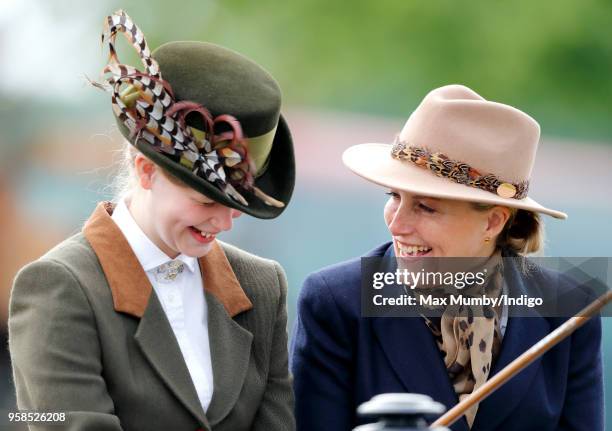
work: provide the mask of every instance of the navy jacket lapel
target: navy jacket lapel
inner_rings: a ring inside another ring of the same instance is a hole
[[[477,431],[495,430],[513,413],[520,400],[524,398],[541,365],[541,358],[539,358],[494,392],[488,398],[481,402],[473,426]],[[533,311],[529,317],[509,317],[499,356],[492,369],[490,377],[496,374],[550,332],[550,326],[547,320]],[[513,296],[524,294],[533,294],[537,289],[528,287],[529,279],[522,276],[515,263],[506,258],[505,264],[505,280]],[[512,316],[512,306],[508,314]],[[521,309],[521,314],[525,316],[525,311]]]
[[[415,317],[399,318],[372,318],[373,329],[389,363],[407,392],[425,394],[442,403],[448,408],[457,404],[458,399],[452,386],[439,350],[434,339],[422,319]],[[456,431],[468,431],[467,422],[462,418],[452,428]],[[402,342],[402,340],[409,340],[409,342]]]
[[[417,317],[396,318],[390,317],[372,318],[372,327],[381,347],[393,370],[405,388],[407,392],[425,394],[442,403],[449,408],[457,404],[458,399],[447,373],[442,357],[434,338],[422,319]],[[467,421],[463,417],[451,428],[455,431],[468,431]],[[383,256],[393,263],[393,248],[389,247]],[[393,267],[389,270],[394,271]]]

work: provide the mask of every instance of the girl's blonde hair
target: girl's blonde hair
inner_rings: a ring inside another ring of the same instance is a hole
[[[510,216],[503,229],[496,239],[496,246],[503,248],[509,248],[520,255],[536,253],[542,250],[544,245],[544,226],[539,213],[527,210],[514,208],[509,208],[511,212]],[[473,207],[477,210],[484,211],[491,209],[494,205],[478,203],[473,203]]]
[[[135,170],[134,163],[135,159],[138,154],[142,154],[136,147],[127,141],[125,141],[124,146],[121,152],[120,158],[115,176],[112,181],[112,202],[117,203],[132,193],[138,186],[138,177]],[[187,187],[184,183],[161,167],[156,164],[156,168],[170,181],[176,185]]]
[[[115,175],[112,181],[112,201],[116,204],[132,193],[138,184],[138,179],[135,171],[134,164],[135,157],[139,153],[138,149],[127,141],[125,141],[123,146]]]

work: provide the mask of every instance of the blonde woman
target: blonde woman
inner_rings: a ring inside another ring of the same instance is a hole
[[[280,113],[280,90],[271,76],[254,62],[226,48],[202,42],[171,42],[150,53],[142,34],[123,11],[107,17],[105,36],[111,52],[106,81],[98,85],[112,93],[111,102],[121,130],[128,140],[130,189],[118,203],[101,202],[80,232],[21,270],[14,283],[10,302],[9,341],[19,409],[34,411],[64,412],[63,420],[37,424],[36,429],[165,431],[172,430],[294,430],[293,399],[287,365],[286,304],[286,280],[282,268],[275,262],[255,256],[217,240],[216,236],[231,229],[235,218],[244,213],[261,218],[278,217],[291,197],[295,175],[291,135]],[[125,33],[143,61],[143,71],[119,63],[114,48],[115,35]]]
[[[566,214],[545,207],[526,196],[541,129],[535,120],[515,108],[486,100],[465,86],[453,85],[432,90],[410,117],[394,145],[366,144],[351,147],[343,154],[343,162],[355,173],[383,187],[389,196],[383,212],[391,240],[371,252],[368,257],[399,257],[407,263],[426,262],[428,258],[468,257],[489,268],[504,268],[489,273],[485,280],[486,294],[497,296],[510,285],[514,292],[552,291],[573,292],[573,281],[543,269],[527,275],[519,264],[521,256],[542,249],[542,225],[540,213],[563,219]],[[361,422],[356,415],[357,406],[377,394],[393,392],[425,393],[450,408],[482,385],[485,381],[563,322],[563,317],[521,317],[510,315],[507,307],[498,307],[478,316],[448,313],[449,307],[438,317],[361,317],[361,271],[360,258],[315,272],[304,283],[298,303],[298,319],[292,345],[297,430],[348,431]],[[450,428],[456,431],[511,430],[603,430],[603,397],[600,318],[593,319],[472,409]]]

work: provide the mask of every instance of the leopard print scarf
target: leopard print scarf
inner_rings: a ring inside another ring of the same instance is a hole
[[[460,401],[468,396],[487,381],[493,362],[499,354],[502,336],[500,328],[501,307],[459,306],[447,306],[439,318],[422,316],[426,324],[431,331],[442,354],[447,371]],[[501,266],[501,251],[498,250],[487,262],[486,266],[492,269],[483,287],[466,289],[462,294],[477,296],[484,294],[491,297],[499,297],[502,291],[503,281]],[[469,427],[472,427],[478,408],[478,404],[474,404],[465,414]]]

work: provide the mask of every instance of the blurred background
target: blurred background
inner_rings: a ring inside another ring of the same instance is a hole
[[[85,77],[97,79],[109,52],[99,44],[103,18],[120,7],[126,10],[145,34],[152,49],[169,40],[205,40],[231,47],[265,66],[279,82],[284,94],[284,113],[294,135],[298,174],[295,196],[282,217],[266,222],[243,216],[223,239],[250,251],[279,261],[287,271],[290,284],[288,303],[292,326],[298,292],[306,274],[323,266],[360,255],[389,238],[381,216],[386,192],[350,174],[341,164],[341,152],[353,143],[390,142],[428,90],[450,83],[466,84],[486,98],[513,105],[537,118],[544,133],[533,175],[531,196],[543,204],[569,213],[567,222],[546,218],[547,245],[545,254],[553,256],[612,256],[612,39],[608,30],[612,17],[612,3],[606,0],[526,1],[501,2],[440,0],[432,2],[387,0],[340,2],[317,0],[294,2],[231,0],[195,0],[176,2],[153,0],[79,2],[58,0],[1,0],[0,5],[0,269],[0,332],[5,345],[7,304],[11,282],[17,270],[67,236],[78,231],[98,201],[113,197],[111,188],[122,146],[111,112],[109,95],[89,86]],[[14,397],[7,349],[0,349],[0,411],[14,410]],[[604,350],[608,425],[612,424],[612,318],[605,318]],[[131,48],[121,39],[119,55],[122,62],[139,65]]]

